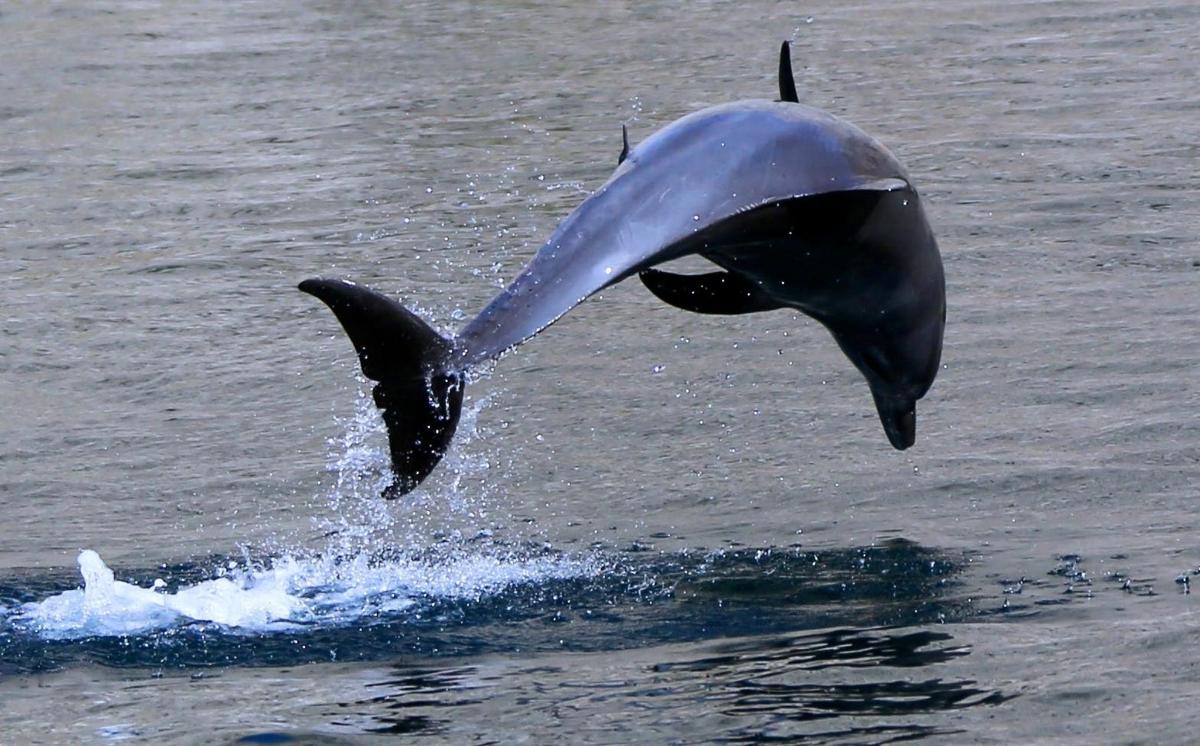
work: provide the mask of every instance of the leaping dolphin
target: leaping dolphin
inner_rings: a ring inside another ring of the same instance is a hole
[[[354,344],[365,376],[377,382],[373,393],[388,430],[394,480],[384,496],[403,496],[426,478],[446,452],[459,419],[466,370],[518,346],[595,293],[636,273],[651,292],[667,303],[697,313],[736,314],[794,307],[823,324],[869,385],[886,435],[895,449],[907,449],[915,441],[915,402],[929,390],[940,364],[945,315],[944,275],[940,254],[916,190],[904,169],[883,145],[854,126],[826,112],[798,103],[787,41],[781,47],[779,69],[780,101],[747,100],[706,108],[674,121],[631,150],[623,127],[623,146],[614,175],[562,222],[521,273],[452,339],[445,338],[395,301],[359,285],[340,279],[308,279],[299,286],[331,307]],[[680,275],[653,269],[657,265],[696,253],[723,270],[703,275]]]

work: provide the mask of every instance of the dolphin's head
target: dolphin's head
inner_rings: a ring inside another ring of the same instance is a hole
[[[916,433],[915,403],[929,390],[940,366],[945,312],[943,303],[936,307],[924,309],[908,327],[887,329],[885,333],[835,333],[835,337],[845,353],[867,380],[884,430],[891,445],[898,450],[904,450],[914,445]]]
[[[898,450],[904,450],[910,447],[915,443],[916,427],[915,400],[907,399],[893,399],[881,397],[876,390],[872,389],[878,413],[888,439],[892,446]]]

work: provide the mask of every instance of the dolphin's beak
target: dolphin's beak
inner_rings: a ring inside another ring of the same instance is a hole
[[[898,450],[904,450],[912,446],[915,442],[915,411],[911,409],[905,412],[883,417],[884,429],[891,444]]]
[[[915,444],[916,429],[915,403],[896,403],[880,397],[875,397],[875,403],[885,432],[891,445],[898,450],[904,450]]]

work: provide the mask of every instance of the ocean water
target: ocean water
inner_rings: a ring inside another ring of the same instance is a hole
[[[1197,728],[1200,495],[1200,87],[1200,7],[1174,2],[553,4],[238,2],[180,4],[122,1],[3,4],[0,16],[0,743],[360,743],[419,737],[428,742],[713,743],[1191,743]],[[900,454],[886,444],[865,385],[818,323],[791,312],[707,318],[664,306],[634,281],[605,291],[473,380],[455,448],[421,489],[393,503],[377,498],[388,469],[384,438],[351,347],[327,309],[294,287],[309,275],[347,276],[398,297],[442,330],[458,329],[525,263],[556,224],[613,170],[624,123],[635,143],[682,114],[719,101],[776,96],[775,59],[781,39],[791,39],[799,96],[872,132],[909,167],[943,250],[949,306],[943,371],[918,410],[918,445]]]

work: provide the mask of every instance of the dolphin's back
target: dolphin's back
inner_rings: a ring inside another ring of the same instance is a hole
[[[882,144],[855,126],[824,111],[803,104],[758,100],[746,100],[712,107],[688,115],[651,136],[631,152],[631,159],[648,163],[674,159],[688,162],[701,157],[705,162],[688,164],[695,174],[731,193],[714,195],[709,219],[721,217],[731,209],[735,212],[783,199],[876,187],[895,188],[888,180],[908,182],[907,172]],[[731,186],[743,187],[735,197]]]
[[[540,331],[587,297],[637,271],[677,257],[671,250],[685,245],[689,237],[725,219],[772,202],[844,191],[865,190],[887,191],[908,186],[908,175],[886,148],[858,128],[823,111],[797,103],[750,100],[716,106],[693,113],[660,130],[630,151],[609,180],[564,220],[524,270],[459,334],[458,345],[464,366],[499,355]]]

